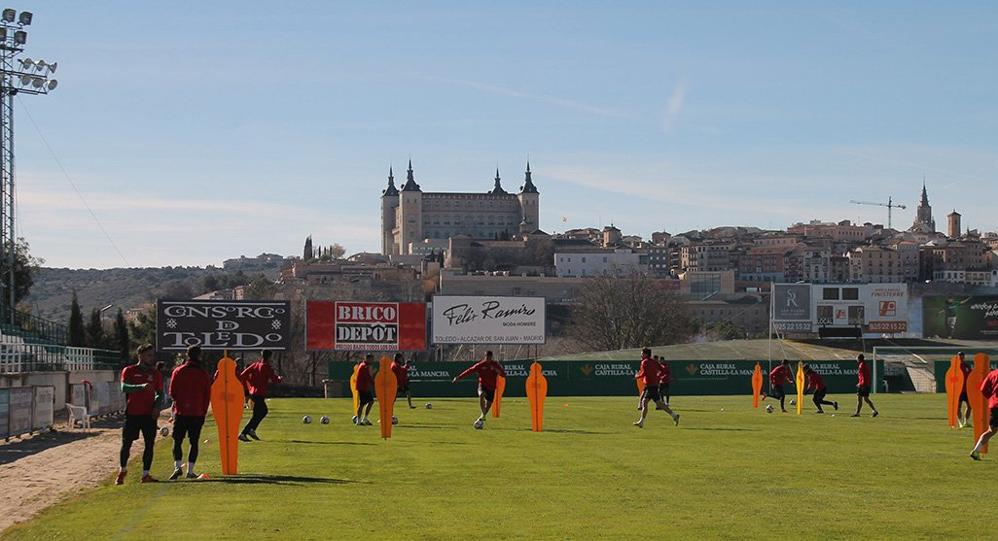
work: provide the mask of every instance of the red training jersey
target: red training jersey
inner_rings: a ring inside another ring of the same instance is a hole
[[[660,385],[669,385],[671,382],[671,371],[670,367],[668,363],[664,361],[659,361],[660,373]]]
[[[644,357],[641,362],[639,372],[635,375],[635,379],[640,379],[646,387],[651,386],[660,386],[662,379],[662,369],[660,364],[653,359]]]
[[[985,378],[981,385],[981,391],[983,395],[988,401],[988,408],[998,408],[998,369],[991,371]]]
[[[825,389],[825,385],[822,377],[816,372],[813,371],[806,374],[807,382],[807,389],[812,390],[816,392]]]
[[[393,361],[391,365],[391,371],[395,374],[397,381],[397,385],[401,387],[407,384],[408,380],[408,375],[409,367],[406,365],[398,363]]]
[[[153,367],[147,367],[139,363],[126,366],[121,373],[121,383],[132,385],[148,384],[145,389],[126,394],[126,413],[130,415],[152,415],[154,412],[157,394],[162,392],[163,388],[162,374]]]
[[[489,360],[485,359],[478,362],[459,374],[455,379],[459,380],[473,373],[478,373],[478,382],[480,386],[490,389],[495,389],[498,376],[506,377],[506,374],[501,364],[494,360]]]
[[[370,366],[366,361],[362,361],[359,365],[357,377],[356,386],[358,391],[367,391],[371,389],[373,385],[373,378],[370,372]]]
[[[210,404],[212,378],[199,364],[188,360],[173,370],[169,388],[169,393],[173,400],[173,412],[177,415],[204,417]]]
[[[245,383],[248,389],[249,395],[260,396],[266,396],[269,384],[272,383],[280,383],[283,379],[275,373],[269,363],[265,363],[261,360],[253,363],[245,369],[244,369],[238,378]]]
[[[789,365],[780,364],[770,372],[770,381],[772,385],[780,385],[791,381],[791,373]]]
[[[858,385],[861,387],[866,387],[870,386],[871,377],[870,366],[864,361],[858,362]]]

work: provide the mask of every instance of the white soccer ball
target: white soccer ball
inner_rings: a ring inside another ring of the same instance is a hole
[[[474,428],[479,430],[483,429],[484,425],[484,421],[480,419],[477,419],[474,424]]]
[[[392,416],[392,423],[393,425],[397,425],[398,423],[398,419],[396,416]]]
[[[796,399],[791,399],[790,404],[792,405],[796,405],[797,402]]]
[[[322,416],[320,419],[320,423],[324,425],[326,425],[330,423],[330,420],[328,416]]]
[[[430,403],[426,403],[425,406],[426,409],[432,409],[432,404]]]
[[[309,424],[312,422],[312,418],[310,416],[306,415],[307,416],[304,416],[302,420],[303,424]]]
[[[767,405],[766,408],[766,412],[769,413],[773,413],[774,411],[774,409],[772,405]]]
[[[160,428],[160,433],[162,437],[167,437],[169,434],[169,428],[164,426],[165,427]]]

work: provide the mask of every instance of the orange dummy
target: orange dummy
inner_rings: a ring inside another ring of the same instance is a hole
[[[217,364],[218,375],[211,387],[210,400],[212,411],[218,430],[219,447],[221,458],[222,471],[224,475],[235,475],[238,471],[238,443],[239,428],[244,408],[244,391],[243,386],[236,374],[236,362],[226,355]]]
[[[506,378],[501,375],[497,377],[494,400],[492,406],[492,413],[494,418],[500,418],[501,402],[506,383]]]
[[[754,369],[751,381],[752,381],[753,399],[753,408],[758,408],[760,404],[760,399],[763,382],[763,378],[761,364],[757,362]]]
[[[964,375],[960,365],[960,360],[958,356],[953,356],[950,363],[950,367],[947,371],[945,377],[945,385],[947,396],[947,403],[948,423],[951,428],[956,428],[958,423],[958,412],[960,395],[961,395],[964,383]]]
[[[536,432],[542,431],[544,402],[547,394],[547,381],[542,372],[542,368],[539,363],[535,362],[531,366],[529,374],[526,380],[526,393],[530,405],[532,417],[532,430]]]
[[[989,412],[986,401],[981,391],[981,385],[990,370],[990,359],[988,355],[983,353],[977,353],[974,357],[973,367],[967,378],[967,390],[968,402],[972,410],[974,441],[978,441],[981,435],[988,429]],[[984,445],[979,451],[985,455],[988,451],[988,445]]]
[[[397,392],[397,378],[391,369],[391,360],[387,356],[380,359],[380,367],[378,372],[374,379],[375,387],[375,392],[378,400],[380,417],[379,422],[382,438],[387,439],[391,438],[393,423],[393,410]]]
[[[359,368],[359,364],[355,364],[353,367],[352,374],[349,381],[350,389],[352,396],[353,407],[352,414],[355,416],[359,406],[359,393],[356,386],[358,377]]]
[[[801,415],[802,411],[805,387],[805,377],[803,367],[803,362],[799,360],[795,380],[797,394],[796,407],[797,415]]]

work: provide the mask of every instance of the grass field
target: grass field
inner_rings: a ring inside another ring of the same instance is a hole
[[[433,410],[397,408],[401,422],[390,442],[380,440],[377,427],[358,428],[349,423],[349,400],[275,399],[259,433],[265,440],[240,447],[240,477],[221,479],[213,423],[205,433],[201,468],[214,479],[138,485],[138,463],[123,488],[107,484],[47,510],[35,520],[7,531],[3,539],[297,539],[506,539],[768,538],[790,536],[813,539],[884,538],[988,538],[990,497],[998,471],[998,457],[977,464],[967,458],[972,435],[946,427],[944,395],[877,395],[880,418],[849,418],[855,397],[838,396],[845,406],[836,416],[770,414],[752,409],[746,397],[676,397],[673,404],[683,417],[677,429],[662,412],[652,412],[644,430],[630,426],[636,415],[634,400],[621,398],[548,398],[544,433],[532,433],[524,399],[504,399],[502,419],[489,419],[485,431],[472,430],[476,404],[471,399],[433,400]],[[163,479],[173,470],[167,440],[160,440],[153,471]],[[302,414],[332,416],[332,425],[301,424]]]

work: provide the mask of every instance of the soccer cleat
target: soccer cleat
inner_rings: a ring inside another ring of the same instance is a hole
[[[160,482],[149,474],[146,475],[141,478],[141,484],[150,483],[156,483]]]
[[[243,433],[239,435],[238,440],[244,442],[251,442],[251,441],[248,436],[244,433]]]
[[[836,400],[834,403],[833,401],[833,406],[836,411],[838,411],[839,408],[838,403]]]
[[[352,416],[352,424],[356,425],[357,423],[358,425],[359,417],[355,415],[356,416]]]
[[[198,474],[197,474],[193,472],[189,472],[186,474],[186,478],[189,479],[195,479],[199,478]]]
[[[256,430],[252,430],[247,433],[251,438],[252,438],[255,440],[260,441],[260,439],[257,435],[255,431]]]
[[[362,420],[362,424],[366,426],[371,426],[372,424],[372,423],[368,418],[367,420],[366,418]]]
[[[876,418],[879,414],[880,413],[876,410],[874,410],[872,414],[872,417]]]
[[[638,421],[633,423],[634,426],[639,428],[643,428],[643,421]]]
[[[176,480],[182,476],[183,472],[181,468],[176,468],[170,476],[169,479],[170,481]]]
[[[822,410],[818,410],[817,409],[816,414],[822,414],[825,412]]]
[[[677,412],[673,418],[675,426],[678,426],[679,424],[680,416]]]
[[[126,476],[126,472],[122,471],[120,472],[119,472],[117,476],[114,484],[117,485],[123,485]]]
[[[970,454],[970,458],[971,458],[976,461],[980,461],[981,459],[979,452],[975,451],[974,451]]]

